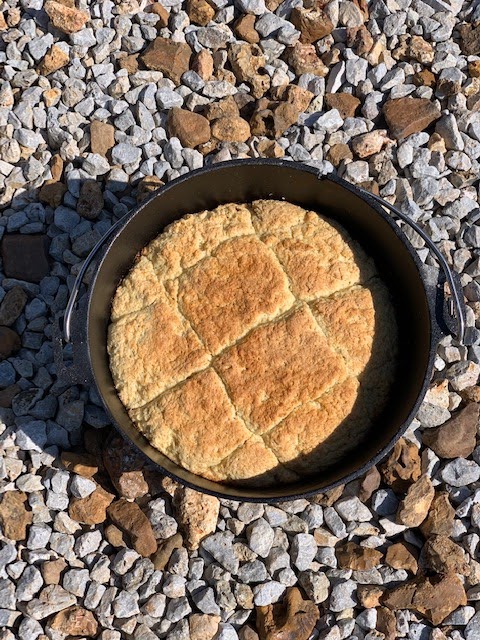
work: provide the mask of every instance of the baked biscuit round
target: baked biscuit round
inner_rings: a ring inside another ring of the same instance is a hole
[[[358,445],[386,403],[393,380],[396,357],[396,325],[393,304],[373,262],[341,226],[312,211],[284,201],[262,200],[246,204],[227,204],[210,211],[187,215],[170,225],[143,250],[119,286],[113,299],[108,339],[111,372],[118,394],[134,423],[156,449],[187,470],[214,481],[233,484],[271,485],[291,482],[329,467]]]

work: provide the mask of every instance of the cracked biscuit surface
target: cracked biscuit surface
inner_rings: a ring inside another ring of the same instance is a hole
[[[320,215],[284,201],[262,200],[246,204],[223,204],[213,210],[187,215],[170,225],[142,251],[114,294],[108,338],[111,373],[118,393],[134,424],[157,449],[188,471],[218,482],[243,485],[268,486],[293,482],[327,468],[360,443],[387,402],[395,371],[397,335],[394,309],[387,290],[372,261],[342,227]]]

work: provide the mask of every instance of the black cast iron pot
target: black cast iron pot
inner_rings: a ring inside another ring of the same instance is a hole
[[[115,224],[92,252],[78,276],[64,319],[64,338],[73,343],[74,362],[69,368],[62,364],[62,337],[56,337],[57,373],[66,382],[94,385],[113,424],[119,432],[157,466],[161,472],[188,486],[220,497],[250,501],[271,502],[310,496],[360,477],[389,452],[413,420],[430,382],[437,345],[443,334],[452,333],[456,321],[456,336],[462,340],[465,324],[465,310],[458,280],[430,239],[405,216],[380,199],[334,176],[320,176],[315,168],[286,160],[237,160],[215,165],[185,175],[171,182]],[[110,371],[106,344],[111,300],[120,281],[132,265],[136,254],[168,224],[187,213],[209,209],[223,203],[248,201],[267,198],[283,199],[322,213],[343,225],[375,260],[378,270],[391,291],[397,311],[400,345],[396,379],[388,406],[372,427],[364,442],[327,472],[318,473],[298,484],[267,489],[253,486],[237,488],[206,480],[181,468],[153,447],[133,425],[116,392]],[[400,216],[420,233],[442,264],[443,271],[423,265],[404,233],[386,212],[385,207]],[[72,315],[76,297],[85,271],[94,254],[99,251],[100,255],[86,298],[85,310]],[[449,283],[452,304],[447,311],[443,282]]]

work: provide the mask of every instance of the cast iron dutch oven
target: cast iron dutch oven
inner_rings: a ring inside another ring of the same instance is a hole
[[[458,279],[428,236],[405,216],[379,198],[334,176],[321,176],[315,168],[290,161],[253,159],[222,163],[192,172],[171,182],[115,224],[95,247],[78,276],[64,318],[64,340],[73,342],[73,363],[69,368],[62,364],[62,338],[57,335],[56,350],[59,377],[66,382],[93,385],[114,425],[126,440],[138,449],[165,474],[184,484],[209,494],[237,500],[271,502],[310,496],[358,478],[387,454],[412,422],[430,382],[437,345],[442,336],[453,332],[461,341],[465,327],[465,310]],[[400,345],[396,378],[387,408],[372,427],[365,441],[327,472],[317,473],[295,485],[266,489],[253,486],[237,488],[209,481],[184,470],[151,446],[133,425],[116,392],[110,371],[106,340],[111,300],[120,281],[132,265],[136,254],[168,224],[187,213],[209,209],[227,202],[243,202],[267,198],[283,199],[321,213],[342,224],[375,260],[380,274],[390,288],[397,311]],[[425,267],[403,232],[392,218],[390,213],[395,213],[420,233],[441,264],[442,270]],[[72,313],[83,276],[94,255],[99,252],[99,256],[88,291],[84,298],[84,309]],[[448,307],[445,295],[445,280],[449,286]]]

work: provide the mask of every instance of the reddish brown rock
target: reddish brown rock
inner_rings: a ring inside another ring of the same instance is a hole
[[[133,502],[129,502],[123,498],[114,502],[108,507],[107,512],[112,522],[129,536],[134,549],[141,555],[145,557],[151,556],[157,549],[157,545],[150,522],[137,504]]]
[[[463,54],[468,55],[478,55],[480,52],[480,26],[474,26],[468,23],[460,26],[459,30],[461,37],[461,50]]]
[[[413,484],[409,488],[405,497],[400,504],[397,513],[397,522],[409,527],[418,527],[426,518],[435,493],[431,480],[425,473]]]
[[[44,562],[40,567],[43,578],[46,585],[55,585],[60,583],[62,573],[68,566],[66,562],[63,558],[59,558],[54,560]]]
[[[63,33],[70,34],[77,32],[84,28],[85,24],[89,19],[89,15],[73,7],[66,6],[60,2],[56,2],[55,0],[47,0],[44,6],[45,11],[49,17],[54,27]]]
[[[295,106],[288,102],[282,102],[280,103],[270,103],[268,108],[257,108],[250,121],[252,135],[267,136],[277,138],[281,137],[288,128],[297,122],[299,114],[298,110]]]
[[[420,98],[402,97],[388,100],[383,107],[383,113],[391,133],[396,139],[401,139],[413,134],[424,130],[432,123],[440,117],[441,113],[437,106],[429,100],[425,98]]]
[[[300,41],[305,44],[310,44],[328,35],[333,31],[334,25],[326,13],[320,9],[306,9],[302,7],[294,7],[291,12],[290,16],[290,20],[301,33]]]
[[[84,498],[72,498],[69,507],[69,516],[78,522],[91,525],[100,524],[105,521],[107,508],[114,499],[114,495],[104,490],[102,487],[98,486],[90,495]]]
[[[49,240],[47,236],[42,235],[8,234],[3,237],[1,247],[1,251],[3,263],[3,268],[6,277],[38,283],[49,274],[48,255]]]
[[[340,165],[342,161],[347,160],[353,160],[353,155],[348,145],[343,143],[339,143],[331,146],[327,153],[326,159],[330,162],[336,167]]]
[[[85,453],[67,452],[61,452],[61,461],[65,469],[87,478],[90,478],[98,472],[98,467],[96,459],[93,455]]]
[[[214,69],[213,58],[210,52],[204,49],[194,56],[191,66],[194,71],[205,81],[210,80],[213,74]]]
[[[77,212],[84,218],[88,220],[95,220],[103,209],[104,204],[103,191],[101,185],[95,180],[87,180],[82,185],[76,207]]]
[[[371,497],[374,491],[375,491],[379,488],[381,480],[380,474],[376,466],[372,466],[369,470],[365,475],[362,480],[360,484],[358,496],[361,502],[367,502]]]
[[[60,206],[62,202],[67,189],[66,185],[61,182],[51,181],[49,180],[44,183],[40,189],[39,194],[39,200],[42,202],[47,204],[53,208]]]
[[[414,596],[417,588],[420,582],[420,578],[409,582],[406,582],[392,589],[386,591],[382,599],[382,603],[391,610],[406,609],[411,609]]]
[[[448,492],[440,492],[435,495],[433,500],[426,520],[422,523],[421,528],[422,533],[427,537],[430,535],[443,535],[450,536],[453,530],[455,514],[455,510],[450,503]]]
[[[398,492],[405,492],[412,482],[416,481],[420,477],[421,471],[421,461],[418,448],[413,444],[401,438],[396,444],[392,452],[387,460],[380,469],[384,482]]]
[[[354,117],[357,110],[360,105],[360,100],[351,94],[343,93],[325,93],[325,104],[331,109],[337,109],[342,119],[349,117]]]
[[[110,524],[105,527],[104,531],[105,537],[112,546],[116,548],[125,548],[129,546],[129,540],[127,535],[114,524]]]
[[[350,569],[358,571],[367,571],[379,565],[382,560],[383,554],[375,549],[361,546],[353,542],[349,542],[344,545],[336,548],[336,555],[340,569]]]
[[[404,569],[413,573],[416,574],[418,570],[417,554],[415,548],[407,543],[399,542],[388,547],[385,557],[386,564],[395,569]]]
[[[304,639],[308,639],[319,617],[318,606],[311,601],[303,599],[299,590],[295,587],[288,588],[282,603],[256,607],[256,626],[261,640],[278,640],[291,638]]]
[[[469,567],[464,550],[457,544],[448,537],[444,535],[433,535],[428,538],[422,550],[421,557],[422,565],[427,568],[438,573],[456,573],[468,575],[469,571]]]
[[[7,292],[0,305],[0,325],[9,327],[9,326],[13,325],[22,312],[27,302],[28,297],[25,291],[20,286],[16,286]]]
[[[370,52],[373,46],[374,42],[373,38],[365,25],[362,25],[357,27],[350,27],[346,29],[347,41],[347,46],[353,49],[356,54],[361,57]]]
[[[172,554],[175,549],[183,548],[183,539],[181,533],[177,533],[160,543],[155,553],[152,557],[152,561],[156,570],[160,570],[163,571],[167,565]]]
[[[381,130],[379,129],[354,137],[351,142],[354,153],[360,158],[366,158],[378,153],[379,153],[386,144],[391,141],[388,139],[386,130]]]
[[[48,75],[60,69],[69,63],[69,56],[58,45],[53,45],[39,64],[38,71],[39,75]]]
[[[380,606],[380,602],[383,595],[385,591],[385,587],[383,587],[376,585],[370,585],[358,585],[357,590],[357,598],[360,605],[365,608],[375,608]]]
[[[114,486],[120,495],[131,500],[144,496],[148,491],[148,485],[145,480],[143,470],[145,463],[143,458],[128,444],[121,438],[114,436],[107,443],[103,451],[103,463],[107,471]]]
[[[164,185],[164,182],[160,180],[157,176],[147,176],[139,182],[137,190],[137,202],[139,203],[146,199],[153,193],[159,189],[160,187]]]
[[[169,13],[165,7],[159,2],[154,2],[150,7],[150,12],[155,14],[159,17],[158,21],[156,25],[157,29],[161,29],[167,27],[169,18]]]
[[[180,84],[181,77],[185,72],[189,70],[190,59],[192,54],[192,50],[187,43],[178,42],[165,38],[159,36],[147,47],[146,51],[142,54],[141,58],[146,67],[153,70],[160,71],[177,85]]]
[[[206,118],[210,121],[225,117],[232,118],[237,118],[240,114],[238,105],[237,104],[232,96],[229,96],[217,102],[213,102],[206,105],[203,113]]]
[[[188,619],[189,626],[190,640],[212,640],[215,636],[218,630],[219,623],[221,619],[220,616],[203,614],[193,614]]]
[[[238,38],[247,42],[251,44],[255,44],[259,42],[260,37],[255,28],[256,16],[251,14],[247,14],[242,16],[234,23],[234,30],[235,34]]]
[[[220,505],[219,500],[214,496],[202,494],[187,487],[179,487],[174,496],[174,506],[177,519],[181,528],[185,535],[185,546],[192,550],[197,549],[200,543],[206,536],[215,531],[217,523]]]
[[[139,68],[139,64],[138,59],[140,54],[139,53],[135,54],[129,55],[119,58],[118,63],[120,68],[127,70],[128,74],[133,74],[137,72]]]
[[[379,607],[377,610],[377,623],[376,628],[379,632],[383,633],[385,637],[384,640],[397,640],[397,631],[396,618],[393,612],[385,607]]]
[[[168,128],[170,136],[178,137],[183,147],[193,148],[210,140],[211,134],[210,125],[207,119],[202,115],[179,108],[175,107],[170,110],[168,118]]]
[[[465,408],[458,412],[449,420],[444,424],[436,428],[424,430],[422,436],[423,442],[435,452],[439,457],[448,458],[455,458],[459,457],[466,458],[471,455],[476,446],[476,437],[480,416],[480,405],[473,403],[469,403]]]
[[[98,628],[98,624],[92,612],[79,606],[72,606],[57,613],[49,623],[49,627],[55,631],[59,631],[63,634],[76,637],[81,636],[91,638],[96,636]]]
[[[27,526],[32,523],[32,512],[27,509],[28,504],[26,494],[20,491],[5,491],[0,506],[0,523],[3,535],[11,540],[18,541],[25,540],[27,533]]]
[[[255,631],[248,625],[246,625],[239,629],[238,634],[239,640],[259,640],[259,636],[256,631]]]
[[[305,73],[310,73],[324,78],[328,73],[328,69],[322,60],[318,56],[314,45],[297,42],[293,47],[289,47],[285,55],[288,63],[293,69],[297,75],[301,75]]]
[[[340,485],[324,493],[319,494],[313,497],[313,502],[322,506],[327,507],[331,506],[342,496],[344,489],[345,485]]]
[[[314,97],[313,93],[296,85],[291,84],[289,85],[283,85],[272,88],[271,93],[273,99],[288,102],[294,106],[299,112],[303,112],[307,110],[311,102]]]
[[[0,361],[4,360],[20,350],[21,346],[21,342],[20,338],[16,332],[11,329],[7,327],[0,326]]]
[[[223,117],[215,121],[212,126],[211,132],[213,137],[221,141],[232,142],[246,142],[250,137],[250,125],[243,118],[236,116],[238,117]]]
[[[90,129],[90,144],[91,152],[105,156],[115,144],[115,129],[113,125],[96,120],[91,122]]]
[[[211,5],[205,0],[187,0],[186,10],[190,20],[193,23],[201,26],[205,26],[215,17],[215,11]]]
[[[420,584],[415,593],[412,602],[412,607],[431,621],[433,625],[440,625],[447,616],[460,606],[465,606],[467,603],[466,593],[462,583],[458,577],[453,574],[439,577],[428,578]]]
[[[285,153],[284,149],[276,141],[264,139],[257,142],[257,150],[261,157],[276,158],[284,157]]]

